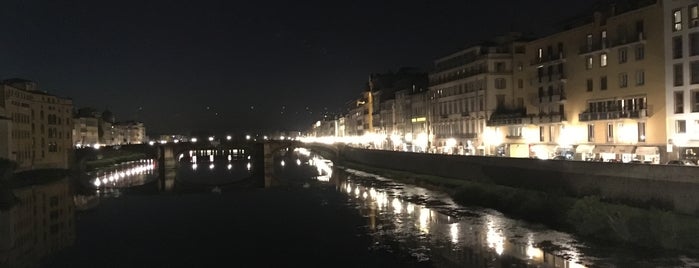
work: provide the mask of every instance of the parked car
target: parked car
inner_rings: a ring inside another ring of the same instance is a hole
[[[569,159],[562,155],[558,155],[556,156],[555,156],[551,159],[554,160],[567,160]]]
[[[672,160],[667,162],[667,165],[674,165],[691,166],[696,166],[697,164],[689,160]]]

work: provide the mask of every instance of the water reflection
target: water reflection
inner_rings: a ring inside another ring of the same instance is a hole
[[[13,205],[0,208],[0,267],[37,267],[41,259],[73,244],[75,240],[75,208],[68,178],[56,180],[46,180],[36,183],[0,188],[0,195],[4,195],[3,199],[14,199]]]
[[[508,267],[512,265],[521,265],[525,267],[586,267],[579,258],[580,254],[570,236],[564,234],[546,230],[531,230],[518,226],[518,222],[506,218],[495,212],[483,211],[470,211],[455,204],[449,200],[439,200],[445,197],[434,198],[438,193],[431,194],[429,190],[415,190],[410,186],[404,185],[382,178],[351,170],[337,171],[343,174],[337,185],[338,190],[349,195],[352,200],[357,203],[362,214],[368,218],[368,226],[375,240],[374,250],[406,250],[419,262],[431,262],[436,266],[460,264],[499,267]],[[557,246],[555,250],[549,252],[536,246],[543,241],[551,241]],[[421,193],[418,197],[412,193]]]
[[[157,163],[152,159],[142,159],[144,160],[133,161],[121,164],[114,167],[94,172],[90,175],[93,176],[92,183],[96,188],[122,188],[142,185],[154,178]]]

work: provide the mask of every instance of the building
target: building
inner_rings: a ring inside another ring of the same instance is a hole
[[[662,17],[662,2],[632,1],[624,5],[612,5],[591,14],[568,29],[525,43],[525,53],[515,57],[516,67],[512,75],[517,84],[513,94],[518,103],[523,99],[525,109],[498,113],[490,117],[488,125],[497,140],[502,140],[501,148],[502,156],[551,158],[557,155],[584,160],[616,161],[628,162],[634,159],[659,163],[666,156],[658,150],[665,144],[666,136],[664,129],[666,120],[665,101],[665,74],[664,59],[664,39]]]
[[[498,110],[511,108],[513,102],[513,82],[512,78],[513,58],[515,54],[523,53],[519,34],[512,34],[499,37],[492,41],[473,46],[436,60],[434,64],[434,70],[429,76],[430,106],[428,119],[431,123],[432,134],[430,134],[431,150],[442,153],[475,154],[479,155],[492,154],[493,141],[489,140],[493,136],[486,133],[486,121]]]
[[[72,100],[55,96],[43,91],[39,90],[36,82],[20,79],[10,79],[0,82],[0,108],[4,113],[3,118],[11,118],[11,126],[4,126],[3,129],[9,129],[10,133],[9,138],[10,153],[8,158],[18,163],[18,170],[22,170],[38,168],[68,168],[72,149]]]
[[[669,159],[689,159],[696,162],[699,158],[699,16],[697,1],[687,0],[668,0],[664,2],[663,17],[664,45],[665,65],[665,93],[667,117],[666,127],[667,137],[667,144],[665,148]]]
[[[142,122],[134,121],[127,121],[123,122],[119,122],[113,125],[117,133],[117,137],[123,138],[116,143],[120,144],[141,144],[147,142],[146,132],[144,124]]]
[[[94,146],[100,143],[99,138],[99,121],[98,115],[94,109],[90,108],[82,108],[77,111],[74,116],[73,121],[74,125],[72,134],[73,140],[73,146],[77,147],[81,147]]]

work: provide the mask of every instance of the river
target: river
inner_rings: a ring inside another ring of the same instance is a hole
[[[194,151],[182,157],[177,170],[161,171],[153,160],[142,160],[91,173],[81,178],[82,184],[64,180],[28,187],[13,189],[15,196],[56,195],[57,203],[49,198],[46,204],[33,204],[39,209],[48,205],[48,222],[24,203],[20,203],[0,211],[0,267],[200,267],[223,266],[281,267],[316,266],[347,267],[685,267],[699,267],[695,259],[676,252],[603,247],[579,241],[572,235],[548,229],[544,226],[511,219],[494,210],[456,205],[446,194],[401,183],[396,180],[341,167],[301,148],[275,157],[275,179],[266,188],[260,174],[255,174],[254,160],[244,152],[222,151]],[[7,227],[18,221],[32,222],[34,227],[18,230]],[[70,202],[62,202],[68,188],[83,188],[70,193]]]

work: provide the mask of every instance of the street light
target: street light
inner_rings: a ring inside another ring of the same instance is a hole
[[[232,138],[232,137],[233,136],[229,135],[225,138],[230,141]]]
[[[250,140],[251,138],[252,137],[248,134],[247,136],[246,134],[246,140]]]
[[[194,143],[196,143],[198,139],[196,138],[191,138],[191,142]]]
[[[214,139],[214,137],[212,136],[208,138],[210,140],[208,141],[213,141]]]

